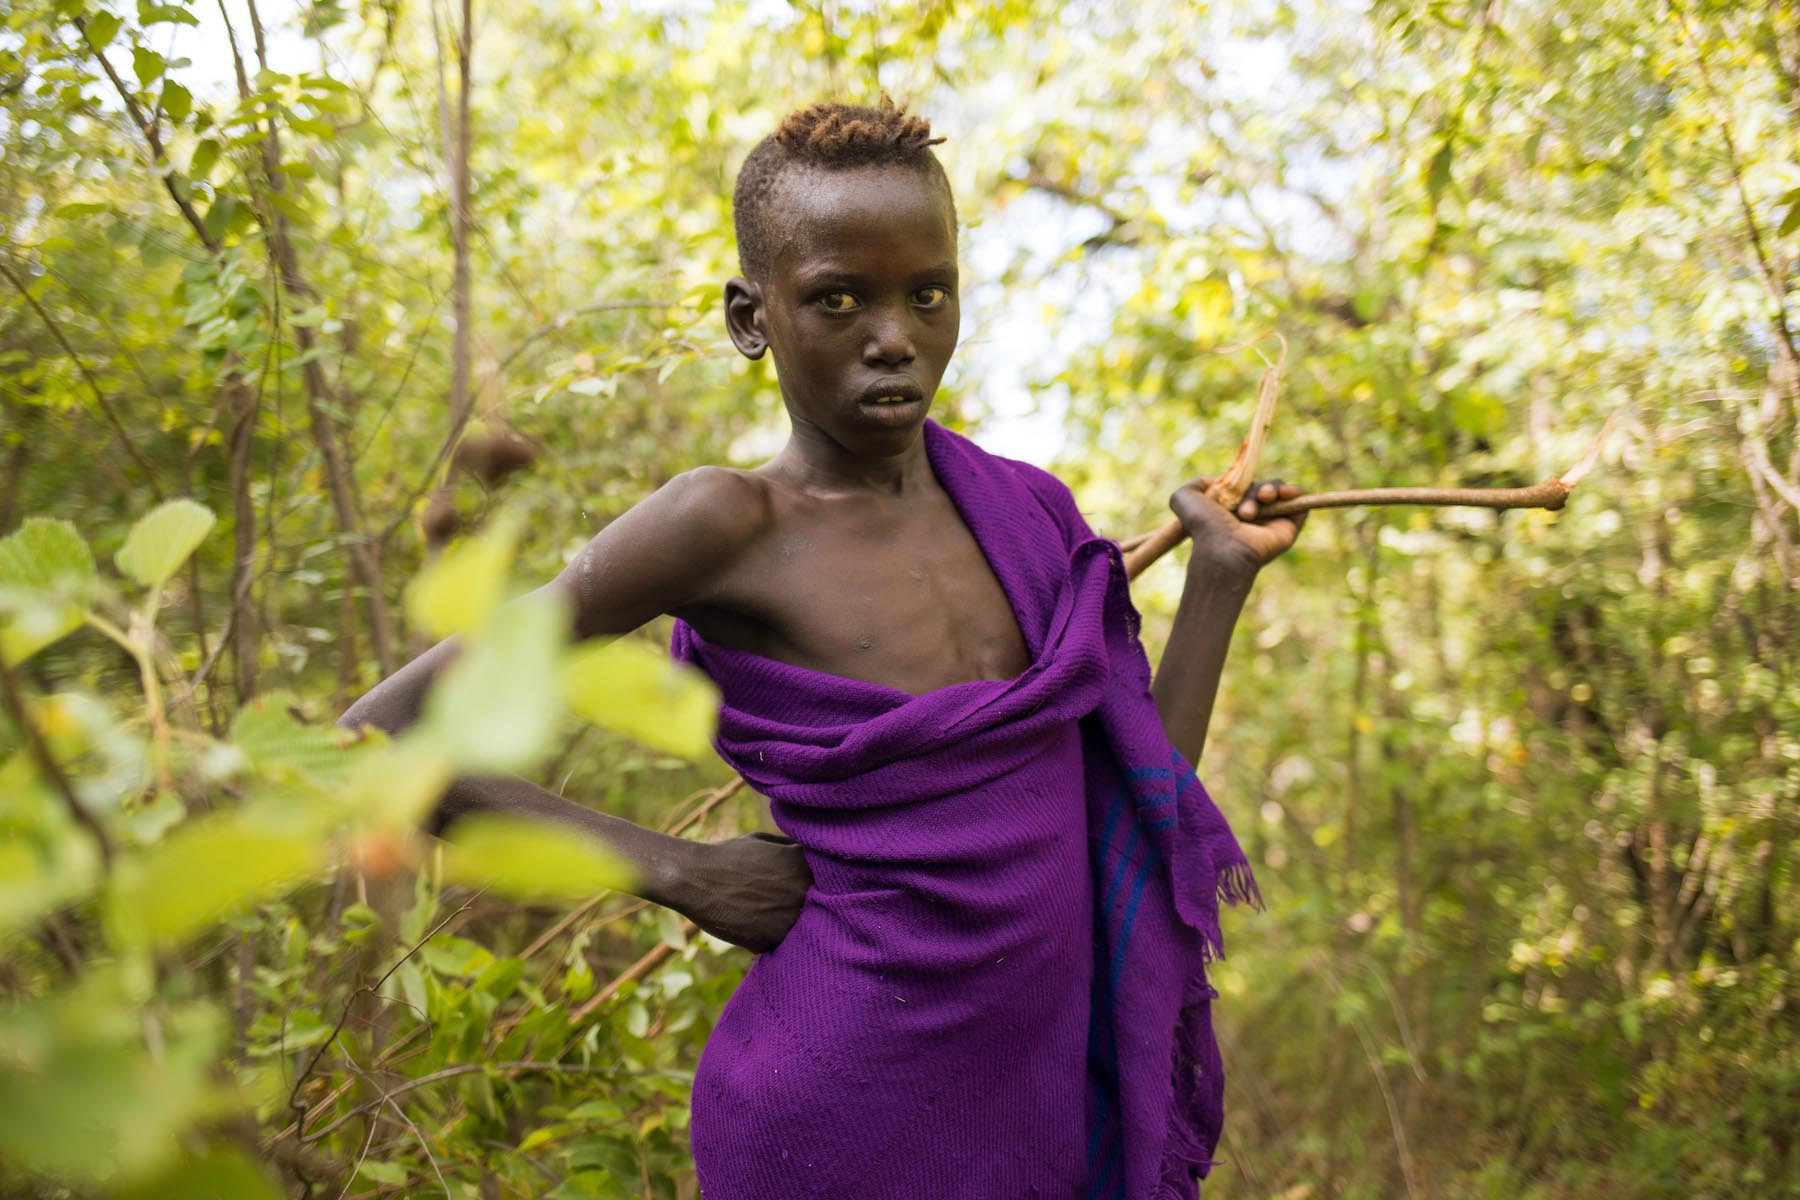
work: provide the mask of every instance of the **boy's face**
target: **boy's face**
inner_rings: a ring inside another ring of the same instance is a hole
[[[959,337],[955,234],[948,198],[925,172],[904,166],[871,165],[839,170],[800,169],[781,180],[774,198],[772,243],[767,278],[750,284],[738,279],[727,285],[727,321],[738,349],[755,357],[765,344],[772,349],[786,406],[797,428],[805,426],[854,454],[883,457],[899,454],[914,444]]]

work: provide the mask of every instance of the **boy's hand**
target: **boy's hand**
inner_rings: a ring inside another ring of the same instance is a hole
[[[693,843],[694,850],[684,889],[690,899],[680,909],[703,930],[721,939],[759,953],[777,946],[797,919],[813,877],[798,844],[783,836],[758,832],[714,843]]]
[[[1236,566],[1255,572],[1292,546],[1308,514],[1258,521],[1260,506],[1303,496],[1303,489],[1279,480],[1256,480],[1233,514],[1204,494],[1213,479],[1205,476],[1184,484],[1171,496],[1170,505],[1191,538],[1194,548],[1191,563]]]

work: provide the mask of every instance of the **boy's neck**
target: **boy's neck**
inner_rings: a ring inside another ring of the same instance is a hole
[[[800,488],[836,491],[865,491],[898,498],[928,486],[934,478],[922,433],[900,454],[883,457],[856,455],[808,423],[795,422],[786,445],[764,467]]]

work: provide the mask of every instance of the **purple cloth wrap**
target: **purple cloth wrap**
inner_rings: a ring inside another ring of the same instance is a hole
[[[958,683],[918,696],[708,643],[677,620],[670,653],[705,670],[723,693],[716,748],[771,804],[775,823],[805,849],[815,880],[799,919],[780,945],[755,960],[706,1045],[693,1086],[691,1140],[705,1200],[1063,1200],[1074,1197],[1168,1200],[1195,1196],[1221,1134],[1223,1081],[1204,963],[1222,954],[1219,900],[1260,902],[1251,871],[1226,821],[1161,729],[1119,548],[1090,530],[1066,486],[1042,469],[987,453],[962,436],[926,421],[926,454],[1012,603],[1033,664],[1014,680]]]

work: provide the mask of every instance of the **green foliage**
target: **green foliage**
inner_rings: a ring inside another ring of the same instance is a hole
[[[245,705],[224,740],[188,729],[176,754],[149,626],[116,636],[146,679],[145,710],[158,748],[112,808],[90,807],[105,771],[90,751],[115,734],[92,702],[55,696],[13,711],[8,743],[1,743],[0,930],[10,931],[14,968],[38,977],[31,998],[14,1004],[0,1024],[0,1163],[39,1181],[140,1197],[278,1196],[265,1172],[207,1131],[227,1117],[286,1114],[262,1060],[346,1040],[344,1032],[292,1008],[314,986],[347,1014],[364,989],[328,971],[316,985],[301,985],[310,968],[328,966],[335,941],[276,914],[286,898],[341,873],[339,845],[366,877],[381,880],[420,856],[418,823],[455,768],[531,769],[549,747],[569,616],[556,602],[532,597],[490,612],[472,629],[425,722],[399,739],[357,738],[300,723],[276,695]],[[612,853],[582,835],[514,824],[471,822],[420,876],[416,899],[400,920],[412,942],[386,970],[449,1076],[490,1049],[509,1062],[561,1038],[532,1070],[552,1077],[587,1067],[564,1059],[583,1037],[525,974],[526,963],[426,929],[446,885],[523,898],[589,901],[632,880]],[[64,522],[32,520],[0,546],[9,586],[21,605],[62,606],[83,623],[94,573],[84,540]],[[257,983],[243,974],[234,1001],[196,988],[175,957],[207,938],[248,946],[253,936],[282,942],[262,981],[275,1041],[259,1050],[243,1042]],[[135,523],[116,558],[122,569],[154,592],[201,544],[214,518],[199,504],[173,501]],[[661,708],[641,674],[629,680],[647,711],[685,745],[703,738],[711,713],[694,709],[689,692]],[[461,585],[494,597],[506,591],[506,561],[463,560]],[[373,949],[382,919],[366,906],[340,914],[342,946]],[[68,975],[59,981],[18,937],[35,926]],[[392,1183],[397,1164],[364,1158],[357,1178]],[[105,947],[76,952],[71,921],[93,926]],[[479,1089],[491,1114],[505,1070],[462,1085]],[[229,1015],[238,1019],[237,1071],[223,1074]],[[21,743],[41,746],[60,761],[52,774]],[[497,1018],[516,1034],[489,1048]],[[600,689],[591,659],[579,672]]]

